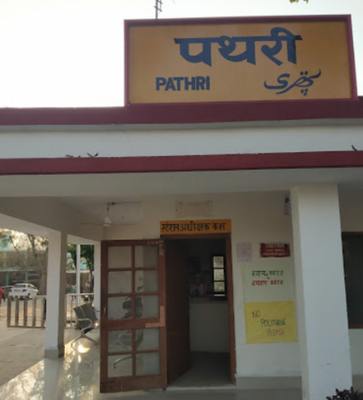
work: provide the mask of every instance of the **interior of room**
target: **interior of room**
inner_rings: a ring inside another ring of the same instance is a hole
[[[228,304],[227,297],[228,291],[226,275],[226,250],[225,239],[183,239],[174,241],[183,249],[184,258],[183,264],[187,271],[187,277],[189,328],[190,368],[181,376],[174,381],[170,382],[170,387],[206,387],[230,385],[229,333],[228,324]]]

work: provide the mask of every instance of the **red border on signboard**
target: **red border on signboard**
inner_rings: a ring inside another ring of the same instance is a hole
[[[347,37],[348,41],[349,61],[350,65],[351,85],[351,90],[353,100],[358,98],[356,72],[355,68],[354,47],[353,37],[352,26],[351,17],[349,14],[346,18]]]
[[[278,22],[317,22],[342,21],[346,23],[349,56],[351,85],[351,99],[334,99],[337,100],[357,100],[356,73],[355,69],[351,17],[350,15],[315,15],[313,16],[280,16],[258,17],[239,17],[217,18],[202,18],[180,19],[143,20],[125,20],[124,25],[125,31],[124,35],[125,63],[125,83],[124,87],[125,105],[137,105],[139,104],[129,102],[129,31],[130,27],[141,26],[159,26],[205,24],[242,23],[255,23]],[[170,104],[178,106],[181,104],[197,104],[210,105],[214,102],[202,102],[200,103],[144,103],[148,105],[152,104],[163,105]],[[282,100],[271,100],[270,103],[280,103]],[[251,103],[247,101],[232,102],[233,103]],[[310,100],[297,100],[303,102],[307,102]]]

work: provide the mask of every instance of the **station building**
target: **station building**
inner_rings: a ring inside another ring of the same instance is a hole
[[[360,386],[363,373],[363,296],[361,292],[363,248],[363,100],[357,96],[350,20],[349,16],[323,16],[142,21],[126,21],[126,106],[117,108],[0,109],[0,227],[49,237],[48,293],[45,356],[63,356],[66,243],[95,244],[95,307],[101,321],[100,358],[100,389],[104,392],[167,387],[173,385],[234,385],[241,389],[302,387],[305,399],[318,400],[355,383]]]

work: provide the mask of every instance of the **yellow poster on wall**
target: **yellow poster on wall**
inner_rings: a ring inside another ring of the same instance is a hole
[[[295,315],[294,302],[292,301],[286,301],[282,302],[267,302],[245,303],[244,306],[246,325],[246,340],[247,344],[262,343],[295,342],[297,341],[297,332]]]

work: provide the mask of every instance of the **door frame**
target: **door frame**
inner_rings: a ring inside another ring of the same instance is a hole
[[[230,366],[230,375],[231,383],[235,385],[236,379],[236,357],[235,334],[234,300],[233,279],[232,257],[231,234],[229,233],[217,233],[213,234],[185,234],[161,235],[160,238],[164,240],[165,238],[165,248],[167,245],[167,240],[182,240],[205,239],[225,239],[226,257],[227,285],[228,289],[227,293],[228,313],[229,342]],[[166,264],[164,268],[168,268]]]

